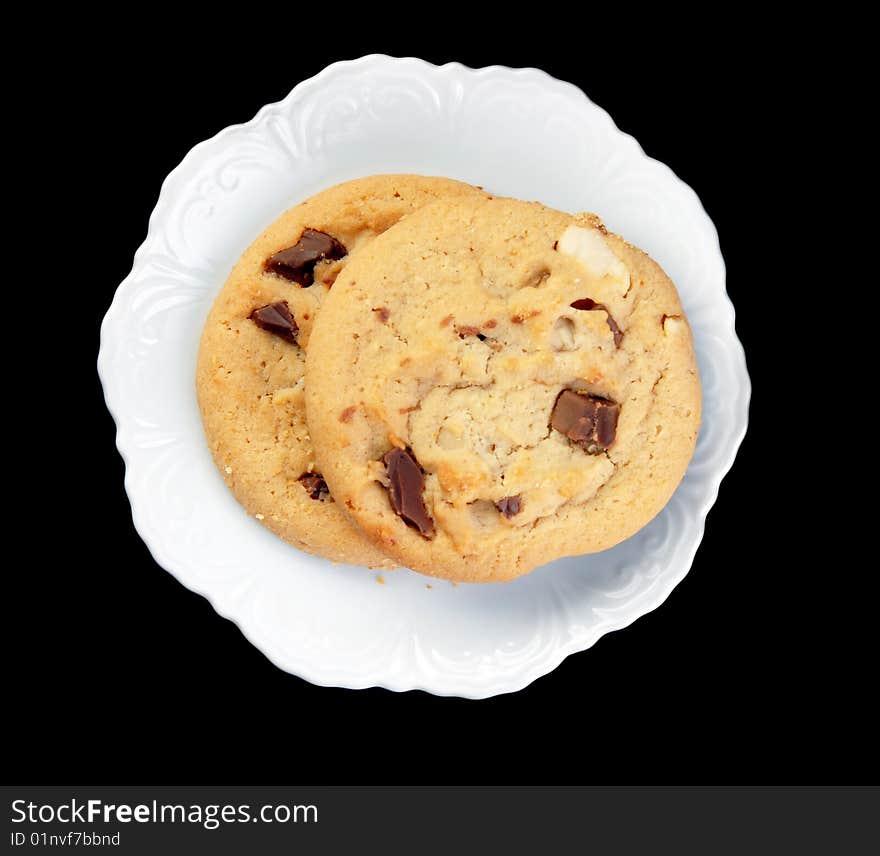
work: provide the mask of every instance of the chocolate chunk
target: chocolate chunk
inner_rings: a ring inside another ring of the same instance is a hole
[[[347,256],[347,249],[338,241],[330,235],[307,227],[303,232],[298,242],[291,247],[280,251],[271,256],[265,263],[265,269],[297,283],[303,287],[312,286],[314,279],[314,268],[317,262],[326,259],[334,260]]]
[[[316,473],[304,473],[298,480],[313,500],[332,501],[328,487],[323,477]]]
[[[520,494],[503,498],[495,503],[497,509],[505,518],[509,519],[519,513],[522,507],[522,499]]]
[[[299,330],[286,301],[280,301],[256,308],[251,312],[249,317],[257,326],[290,342],[296,343]]]
[[[616,403],[600,397],[576,392],[572,390],[564,390],[557,398],[551,415],[550,424],[552,428],[563,434],[590,454],[596,454],[604,451],[612,445],[615,439],[620,406]]]
[[[612,332],[615,347],[619,347],[623,336],[623,332],[610,313],[607,313],[606,322],[607,320],[608,325]]]
[[[391,506],[407,525],[417,529],[425,538],[434,534],[434,524],[424,505],[423,494],[425,482],[422,470],[410,451],[394,448],[383,456],[382,461],[385,465],[390,484],[387,489]]]
[[[606,320],[608,325],[612,332],[615,347],[619,347],[621,341],[623,337],[623,332],[605,305],[596,302],[589,298],[583,298],[570,303],[571,307],[578,310],[600,310],[606,312]]]
[[[575,301],[570,304],[571,307],[578,310],[582,310],[591,311],[597,309],[604,309],[604,305],[596,303],[596,302],[589,298],[583,298]]]

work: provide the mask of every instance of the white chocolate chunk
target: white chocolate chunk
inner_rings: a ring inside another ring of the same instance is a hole
[[[625,283],[628,282],[628,271],[623,263],[608,246],[600,233],[593,229],[570,225],[558,240],[557,251],[575,257],[594,277],[608,276]]]
[[[674,315],[664,315],[662,319],[664,334],[668,336],[671,335],[675,336],[683,334],[687,327],[686,323],[680,316]]]

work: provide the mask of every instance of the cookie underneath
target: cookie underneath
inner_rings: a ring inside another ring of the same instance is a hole
[[[330,188],[286,212],[254,241],[235,267],[211,309],[201,338],[196,381],[199,404],[210,450],[223,477],[247,512],[283,539],[304,550],[335,561],[386,569],[397,565],[350,523],[324,484],[315,462],[304,410],[305,358],[313,325],[337,276],[363,247],[403,217],[440,198],[477,194],[477,189],[448,179],[389,174],[356,180]]]

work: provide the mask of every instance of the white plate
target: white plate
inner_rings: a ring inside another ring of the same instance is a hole
[[[651,159],[578,89],[534,69],[470,68],[374,55],[332,65],[244,125],[233,126],[195,147],[166,179],[131,273],[120,286],[103,323],[98,365],[109,409],[116,420],[135,526],[157,561],[191,589],[202,594],[279,667],[317,684],[360,688],[374,686],[477,698],[518,690],[610,631],[621,628],[660,604],[688,571],[703,532],[704,520],[746,429],[749,389],[743,351],[736,337],[716,231],[694,192],[664,165]],[[385,574],[380,586],[375,572],[332,564],[298,552],[271,535],[239,507],[215,470],[204,439],[193,386],[197,346],[206,313],[235,261],[256,235],[289,206],[336,182],[384,171],[448,176],[484,186],[496,194],[535,199],[567,211],[591,210],[659,261],[677,284],[694,329],[704,393],[704,421],[694,459],[680,488],[663,512],[634,538],[602,554],[558,561],[510,584],[454,586],[401,570]]]

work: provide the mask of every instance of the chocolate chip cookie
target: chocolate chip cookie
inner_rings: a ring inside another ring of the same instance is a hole
[[[660,511],[682,478],[692,454],[700,422],[701,395],[691,333],[673,283],[649,256],[612,233],[594,215],[571,216],[534,203],[472,195],[426,206],[363,248],[339,276],[313,329],[307,359],[306,407],[318,466],[334,498],[381,549],[402,564],[426,574],[464,581],[507,581],[555,558],[603,550],[634,534]]]
[[[315,464],[311,439],[304,415],[305,355],[314,322],[337,276],[360,250],[401,218],[437,199],[479,194],[475,188],[447,179],[405,175],[386,175],[359,179],[330,188],[289,210],[260,235],[238,262],[211,309],[201,340],[197,373],[197,393],[209,446],[222,475],[246,510],[279,536],[302,549],[335,561],[390,568],[396,564],[365,538],[345,517]]]

